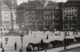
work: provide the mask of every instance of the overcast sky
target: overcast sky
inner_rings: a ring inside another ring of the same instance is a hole
[[[29,1],[27,0],[17,0],[18,4]],[[52,1],[63,2],[61,1],[65,2],[67,0],[54,0]]]

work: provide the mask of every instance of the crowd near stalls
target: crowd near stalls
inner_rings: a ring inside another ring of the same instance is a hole
[[[47,49],[54,48],[66,45],[67,46],[71,45],[72,44],[79,43],[80,41],[80,37],[79,32],[75,32],[67,31],[63,32],[55,31],[57,32],[44,31],[46,32],[40,31],[34,31],[36,32],[33,31],[28,33],[30,33],[29,37],[30,35],[29,39],[30,41],[26,49],[29,47],[30,49],[31,47],[31,50],[35,51],[36,49],[34,48],[37,48],[37,50],[42,50]],[[33,35],[32,36],[32,34],[33,34]]]

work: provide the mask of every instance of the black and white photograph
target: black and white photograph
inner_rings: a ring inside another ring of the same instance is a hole
[[[0,52],[80,52],[80,15],[79,17],[80,13],[80,0],[0,0]]]

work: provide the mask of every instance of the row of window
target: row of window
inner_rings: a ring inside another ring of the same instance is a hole
[[[44,19],[54,19],[54,16],[44,16]]]
[[[64,15],[72,15],[77,14],[77,12],[64,12]]]
[[[35,13],[27,13],[26,16],[31,15],[35,15]]]
[[[43,13],[45,14],[54,14],[54,11],[47,11],[45,12]]]
[[[54,19],[54,16],[43,16],[45,17],[42,16],[38,16],[37,19]],[[29,20],[34,20],[36,18],[28,17],[30,18],[25,18]]]
[[[35,25],[35,23],[31,22],[30,24],[30,22],[26,22],[27,25]],[[46,25],[51,24],[53,24],[53,22],[45,22]]]
[[[32,17],[28,18],[25,18],[29,20],[34,20],[34,18],[30,18]]]
[[[30,23],[26,22],[26,25],[34,25],[36,23],[30,22],[32,23],[28,22]]]
[[[64,8],[64,10],[76,10],[78,8],[74,8],[70,7],[71,8]]]
[[[11,23],[9,21],[5,21],[4,23]]]
[[[46,25],[53,24],[53,22],[45,22]]]
[[[64,17],[64,20],[69,20],[67,19],[71,20],[74,19],[72,20],[76,20],[76,17],[69,16],[71,17]]]
[[[54,14],[54,11],[48,11],[42,12],[44,11],[40,12],[42,11],[38,12],[34,13],[36,12],[33,13],[29,12],[31,13],[26,13],[26,15],[30,15],[41,14]],[[56,11],[55,12],[56,14]]]

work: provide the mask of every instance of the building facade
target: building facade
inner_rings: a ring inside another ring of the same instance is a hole
[[[20,12],[20,14],[23,14],[24,16],[24,20],[22,21],[25,21],[21,23],[24,23],[25,22],[24,26],[26,27],[23,29],[32,30],[52,30],[56,29],[56,27],[58,31],[60,27],[59,25],[63,22],[59,23],[61,22],[59,22],[62,17],[59,15],[62,15],[61,10],[62,5],[59,6],[59,4],[51,1],[47,2],[47,4],[46,4],[44,8],[44,6],[45,2],[43,5],[40,1],[29,1],[28,3],[24,4],[24,3],[19,6],[23,5],[23,7],[22,7],[17,10]],[[23,17],[19,17],[20,16],[19,13],[17,14],[19,15],[18,18],[20,18],[22,20]],[[22,10],[23,9],[24,9],[24,13],[22,13],[20,11]],[[21,10],[19,11],[19,9],[21,9]],[[19,24],[19,23],[18,22],[18,24]],[[59,28],[57,28],[57,27],[58,27]]]
[[[11,18],[11,22],[12,28],[16,29],[16,10],[17,4],[17,0],[2,0],[2,2],[3,2],[9,7],[11,11],[11,16],[12,14]]]
[[[80,3],[79,5],[80,1],[80,0],[68,0],[68,1],[64,3],[63,8],[63,30],[79,30],[80,29],[79,26],[80,25],[79,22],[79,14],[78,16],[79,12]]]
[[[25,19],[24,21],[26,14],[25,13],[26,9],[25,8],[26,4],[24,4],[26,3],[22,4],[18,6],[17,5],[17,10],[16,15],[17,13],[16,18],[16,23],[18,24],[20,31],[22,28],[22,24],[24,27]],[[24,14],[25,14],[25,15],[24,16]]]
[[[0,11],[0,27],[6,28],[10,29],[11,27],[11,13],[10,15],[11,11],[10,9],[5,3],[1,3],[0,8],[1,8]]]

